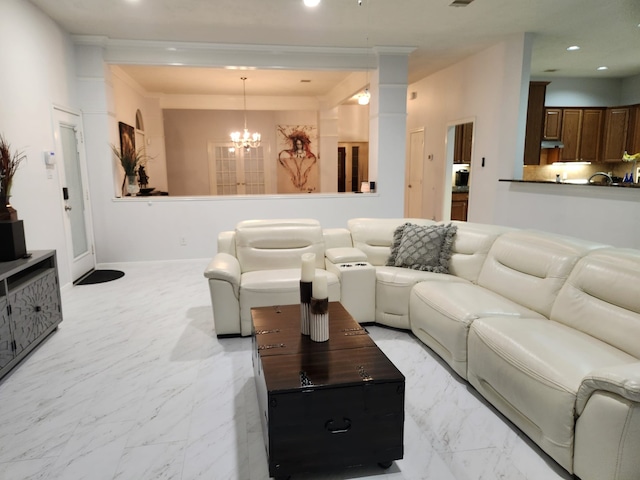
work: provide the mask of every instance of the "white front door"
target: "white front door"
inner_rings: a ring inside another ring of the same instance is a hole
[[[54,133],[56,154],[62,191],[60,193],[62,199],[61,206],[64,210],[64,216],[67,250],[73,282],[95,268],[95,254],[93,245],[92,226],[85,152],[83,139],[82,120],[80,114],[66,110],[54,106]]]

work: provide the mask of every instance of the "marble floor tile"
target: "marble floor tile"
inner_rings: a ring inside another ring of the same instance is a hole
[[[0,480],[268,480],[268,467],[251,359],[251,341],[247,338],[218,339],[214,333],[208,286],[202,274],[209,259],[163,262],[134,263],[104,266],[124,270],[125,276],[110,283],[70,287],[63,291],[63,321],[58,330],[0,383]],[[512,480],[565,480],[571,477],[483,401],[472,389],[408,332],[369,325],[368,331],[384,352],[406,376],[404,456],[385,471],[376,465],[296,476],[295,480],[363,479],[422,480],[478,480],[502,478]]]
[[[112,423],[85,425],[78,426],[71,437],[67,442],[61,452],[47,479],[52,480],[112,480],[116,472],[116,468],[122,456],[129,435],[134,422],[116,422]]]
[[[46,480],[57,458],[44,458],[40,459],[14,462],[8,462],[0,463],[0,480],[11,480],[15,479],[28,480]]]
[[[125,448],[123,451],[113,480],[155,480],[159,479],[168,480],[180,480],[182,476],[184,457],[185,442],[176,442],[174,443],[162,443],[139,447]]]

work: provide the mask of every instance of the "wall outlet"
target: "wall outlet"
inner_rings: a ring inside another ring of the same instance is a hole
[[[182,246],[186,246],[187,244],[187,242],[186,237],[180,237],[180,245]]]

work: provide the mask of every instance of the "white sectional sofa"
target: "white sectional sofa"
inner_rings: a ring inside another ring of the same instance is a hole
[[[250,334],[246,316],[251,305],[298,303],[299,254],[313,247],[304,243],[312,237],[317,258],[324,254],[324,264],[318,261],[317,272],[330,278],[332,300],[340,300],[359,322],[373,322],[410,331],[443,359],[456,372],[564,468],[584,480],[640,480],[640,252],[537,231],[456,222],[446,274],[386,265],[398,243],[397,229],[407,222],[433,231],[437,223],[423,219],[368,219],[351,219],[345,229],[321,229],[311,220],[244,222],[234,231],[220,234],[219,252],[205,272],[210,286],[217,334]],[[288,234],[257,232],[288,228]],[[296,230],[315,229],[309,239]],[[251,280],[250,271],[265,271]],[[287,250],[276,255],[265,250]]]

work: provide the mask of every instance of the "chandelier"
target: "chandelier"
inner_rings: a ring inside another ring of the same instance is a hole
[[[246,88],[245,84],[247,77],[241,77],[243,84],[244,112],[244,131],[242,134],[238,131],[231,133],[230,137],[233,143],[234,147],[238,149],[243,148],[248,151],[252,148],[256,148],[260,146],[261,137],[260,133],[250,133],[247,128],[246,107]]]

